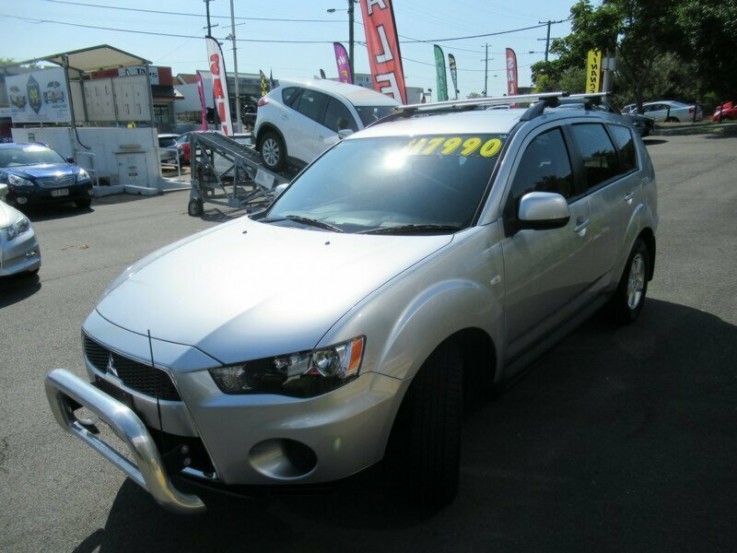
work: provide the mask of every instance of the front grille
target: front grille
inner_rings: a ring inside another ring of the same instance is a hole
[[[75,183],[76,177],[73,173],[69,175],[66,175],[42,178],[37,178],[36,183],[42,188],[50,188],[69,187]]]
[[[111,368],[116,372],[118,377],[125,386],[148,396],[170,401],[182,401],[168,374],[160,369],[129,359],[106,348],[85,335],[83,339],[84,352],[87,359],[100,373],[109,373]]]

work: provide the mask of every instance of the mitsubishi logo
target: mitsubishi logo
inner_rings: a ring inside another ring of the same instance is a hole
[[[110,354],[108,360],[106,367],[106,371],[111,374],[117,378],[119,378],[118,372],[117,371],[114,365],[114,361],[113,354]]]

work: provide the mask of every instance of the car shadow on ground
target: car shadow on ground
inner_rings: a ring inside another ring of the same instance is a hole
[[[530,372],[500,397],[483,405],[464,426],[461,486],[456,502],[438,512],[400,502],[376,481],[325,494],[244,499],[219,496],[206,497],[208,512],[190,518],[165,512],[136,484],[126,481],[115,498],[104,529],[96,530],[75,549],[76,553],[143,550],[170,551],[338,551],[367,552],[410,551],[528,551],[568,552],[603,549],[613,551],[728,551],[737,543],[737,530],[731,517],[737,510],[736,479],[732,461],[737,457],[737,428],[734,405],[737,389],[733,360],[737,357],[737,327],[714,316],[682,305],[650,299],[638,322],[625,328],[612,327],[603,314],[596,315],[540,359]]]
[[[20,274],[0,278],[0,309],[19,302],[33,295],[41,289],[41,282],[38,274]]]

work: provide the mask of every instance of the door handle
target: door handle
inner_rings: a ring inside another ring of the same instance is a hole
[[[590,223],[590,219],[586,217],[578,217],[576,220],[576,225],[574,228],[574,232],[578,233],[579,235],[583,237],[587,228]]]
[[[624,199],[626,203],[631,204],[633,199],[635,195],[635,191],[631,191],[625,195],[624,198]]]

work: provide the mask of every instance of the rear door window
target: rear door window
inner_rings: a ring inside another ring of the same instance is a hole
[[[615,148],[603,125],[598,123],[573,124],[570,129],[574,137],[577,149],[582,161],[584,174],[587,188],[591,189],[616,176],[619,172],[618,156]]]
[[[324,114],[328,103],[329,97],[326,95],[316,91],[308,89],[304,89],[294,107],[301,113],[312,120],[322,123]]]

